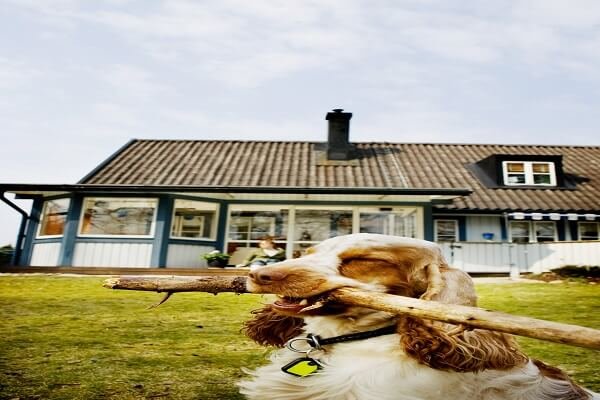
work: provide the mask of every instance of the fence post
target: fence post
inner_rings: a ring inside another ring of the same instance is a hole
[[[510,275],[510,279],[519,279],[520,277],[520,270],[518,258],[518,253],[517,251],[514,258],[514,262],[511,260],[513,260],[512,253],[513,249],[515,249],[515,245],[514,244],[510,244],[508,245],[509,257]]]

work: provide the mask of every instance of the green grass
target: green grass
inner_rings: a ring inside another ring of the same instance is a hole
[[[0,276],[0,399],[235,399],[241,399],[234,383],[243,376],[241,367],[255,367],[265,362],[266,350],[252,343],[239,333],[241,322],[248,318],[249,311],[258,307],[262,300],[260,296],[224,294],[216,296],[198,293],[177,294],[165,304],[153,311],[145,308],[160,298],[158,294],[107,290],[101,287],[103,279],[94,277],[24,276]],[[579,284],[550,285],[541,284],[490,284],[478,286],[481,306],[512,313],[600,328],[600,289],[594,286]],[[521,344],[530,355],[562,368],[589,388],[600,391],[600,360],[596,351],[526,339],[521,339]]]

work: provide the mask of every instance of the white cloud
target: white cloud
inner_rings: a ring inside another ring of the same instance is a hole
[[[45,75],[44,71],[25,62],[6,58],[0,56],[0,89],[6,90],[19,88],[31,84],[32,81],[40,78]]]
[[[156,96],[165,95],[170,91],[169,86],[159,80],[161,79],[144,69],[135,65],[115,64],[106,67],[100,70],[95,71],[95,75],[110,85],[113,93],[122,97],[127,97],[135,99],[137,101],[147,101]]]

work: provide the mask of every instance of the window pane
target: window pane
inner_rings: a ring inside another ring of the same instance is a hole
[[[550,173],[550,169],[549,164],[545,163],[533,163],[532,165],[532,169],[534,173],[541,173],[548,174]]]
[[[118,198],[87,198],[84,202],[84,211],[80,234],[93,235],[123,235],[146,236],[152,234],[152,227],[157,201],[156,199]]]
[[[456,221],[452,220],[436,220],[436,240],[439,241],[453,241],[451,242],[457,241],[457,236],[456,231],[457,225]]]
[[[510,223],[510,230],[512,241],[516,243],[529,243],[529,222],[514,222],[514,221]]]
[[[263,210],[251,211],[231,210],[229,221],[229,239],[236,241],[252,241],[257,243],[263,238],[267,236],[273,236],[277,241],[286,240],[287,235],[288,211],[284,209],[274,209],[272,210]]]
[[[319,242],[335,236],[346,235],[352,233],[352,210],[296,210],[296,222],[294,232],[294,241],[314,241]]]
[[[555,237],[555,224],[552,222],[535,222],[534,225],[536,239],[538,242],[549,241],[554,241]]]
[[[537,184],[550,184],[551,182],[551,176],[549,175],[545,175],[535,174],[533,175],[534,183]]]
[[[599,240],[599,227],[598,223],[594,222],[579,222],[579,236],[581,240]]]
[[[62,235],[64,232],[64,227],[70,202],[70,199],[58,199],[46,201],[44,204],[43,212],[39,234],[39,236]]]
[[[509,174],[508,177],[508,184],[523,184],[526,182],[525,175],[521,174]]]
[[[411,209],[393,210],[381,210],[378,212],[360,212],[360,232],[365,233],[374,233],[401,236],[410,237],[416,237],[416,217],[417,213],[416,209]]]
[[[214,231],[216,220],[216,213],[217,205],[214,203],[210,203],[188,200],[176,199],[174,206],[174,214],[172,223],[171,234],[172,237],[190,238],[214,238]]]
[[[523,173],[524,171],[524,163],[508,163],[506,165],[507,167],[507,171],[510,172]]]
[[[259,245],[260,240],[268,236],[274,238],[276,247],[286,249],[287,245],[286,241],[288,228],[289,214],[289,210],[276,206],[256,206],[256,209],[247,209],[243,206],[232,206],[230,210],[228,228],[228,236],[227,251],[231,256],[229,263],[234,264],[242,263]]]

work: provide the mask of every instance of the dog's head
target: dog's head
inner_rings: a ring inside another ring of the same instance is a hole
[[[329,291],[343,287],[349,287],[414,297],[420,297],[428,288],[426,267],[433,264],[446,268],[438,247],[430,242],[415,239],[373,234],[357,234],[337,237],[327,240],[309,249],[303,257],[257,268],[250,272],[247,286],[249,291],[256,293],[272,293],[279,297],[271,306],[274,311],[284,315],[302,317],[318,315],[345,314],[349,312],[348,307],[324,301]]]

